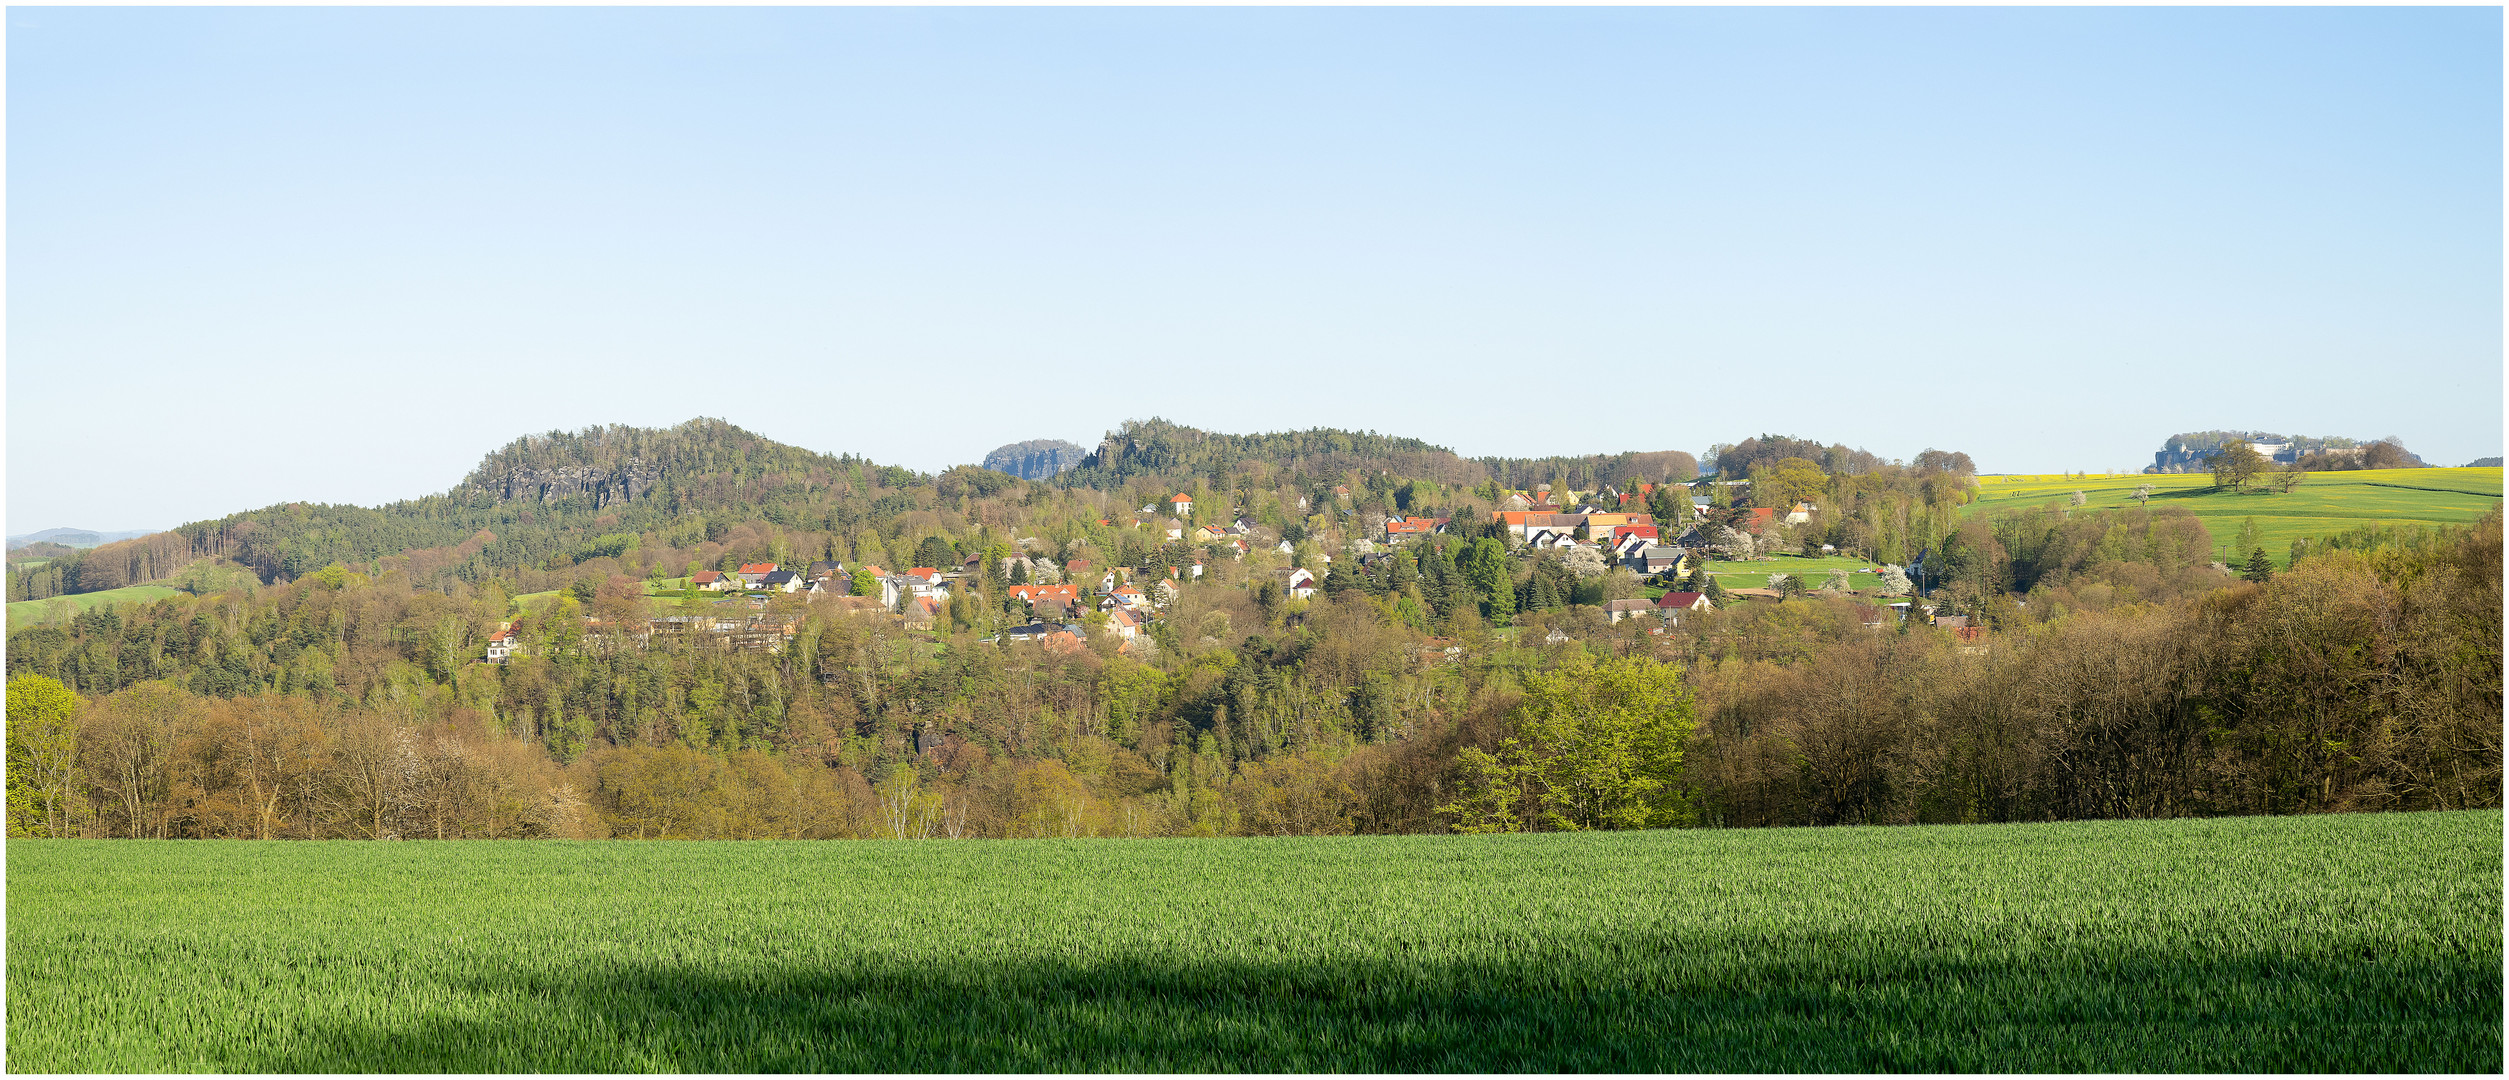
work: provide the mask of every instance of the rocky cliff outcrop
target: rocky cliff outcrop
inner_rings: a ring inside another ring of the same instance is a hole
[[[597,506],[617,501],[632,501],[650,492],[663,476],[661,466],[631,459],[619,465],[607,468],[583,465],[541,466],[517,466],[489,480],[485,486],[501,501],[520,499],[548,501],[584,494],[592,495]]]
[[[1033,481],[1047,479],[1078,466],[1087,455],[1085,449],[1066,441],[1041,439],[1001,446],[983,458],[982,467]]]

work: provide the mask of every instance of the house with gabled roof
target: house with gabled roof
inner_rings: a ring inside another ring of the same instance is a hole
[[[1632,598],[1608,601],[1604,606],[1610,622],[1615,623],[1629,617],[1656,612],[1656,602],[1640,598]]]
[[[500,622],[498,630],[488,636],[486,647],[485,662],[496,665],[503,665],[509,657],[520,651],[517,636],[510,622]]]
[[[1683,574],[1688,572],[1688,550],[1679,546],[1648,543],[1631,555],[1624,556],[1624,565],[1632,571],[1644,575]]]

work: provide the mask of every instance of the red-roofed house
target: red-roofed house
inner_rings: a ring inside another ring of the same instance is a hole
[[[1173,508],[1173,513],[1182,516],[1190,516],[1192,512],[1192,500],[1189,494],[1178,493],[1170,497],[1169,502]]]
[[[1014,585],[1007,590],[1012,598],[1033,604],[1049,600],[1057,600],[1069,604],[1077,601],[1079,588],[1074,585]]]
[[[731,587],[731,581],[726,579],[726,575],[716,571],[701,571],[693,575],[691,582],[693,588],[708,591],[722,591]]]
[[[1699,592],[1678,591],[1667,593],[1656,602],[1658,612],[1691,611],[1713,611],[1713,604],[1705,594]]]
[[[500,623],[500,629],[488,636],[485,659],[488,664],[503,664],[509,656],[518,651],[515,632],[511,628],[511,623]]]
[[[1656,611],[1656,606],[1653,602],[1642,599],[1622,599],[1610,601],[1604,606],[1611,622],[1616,623],[1626,618]]]

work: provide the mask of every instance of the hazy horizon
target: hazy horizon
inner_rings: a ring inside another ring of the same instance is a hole
[[[163,527],[293,500],[373,505],[445,490],[494,448],[528,432],[718,416],[778,441],[933,471],[1030,438],[1093,442],[1125,419],[1155,416],[1228,433],[1338,426],[1411,435],[1474,457],[1687,449],[1774,432],[1905,458],[1928,446],[1964,451],[1993,473],[2138,469],[2172,432],[2219,428],[2401,440],[2438,466],[2502,453],[2500,9],[1034,9],[12,8],[9,31],[9,529]]]

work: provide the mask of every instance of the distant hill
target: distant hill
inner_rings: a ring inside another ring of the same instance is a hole
[[[1112,489],[1141,476],[1221,476],[1251,467],[1324,476],[1359,467],[1448,483],[1474,484],[1487,477],[1486,469],[1446,448],[1411,438],[1326,428],[1248,435],[1218,434],[1156,418],[1125,422],[1061,480],[1068,485]]]
[[[1080,466],[1088,451],[1079,445],[1062,440],[1039,439],[1005,445],[988,453],[982,461],[982,467],[1028,480],[1045,480]]]
[[[7,548],[13,550],[32,543],[49,542],[75,548],[95,547],[110,542],[149,535],[162,530],[134,530],[114,532],[102,532],[72,528],[52,528],[29,534],[8,536],[5,542]]]
[[[202,557],[229,559],[250,569],[264,581],[299,577],[334,562],[360,566],[387,557],[408,556],[411,576],[423,581],[448,576],[477,582],[521,568],[561,566],[623,553],[647,533],[704,538],[746,521],[845,526],[915,509],[933,497],[929,476],[850,455],[828,455],[776,442],[716,419],[700,418],[664,430],[612,425],[526,436],[486,455],[479,467],[445,493],[374,507],[289,502],[101,546],[10,577],[11,600],[93,592],[159,579]]]
[[[2495,456],[2475,459],[2463,467],[2474,468],[2490,467],[2495,468],[2502,467],[2504,463],[2503,457]]]

